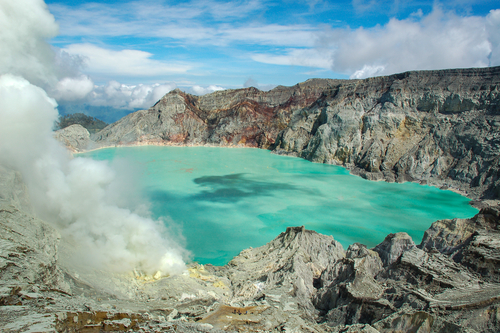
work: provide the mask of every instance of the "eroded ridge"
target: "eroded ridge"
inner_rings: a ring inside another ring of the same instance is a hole
[[[19,173],[2,167],[0,171],[0,225],[2,229],[0,243],[0,326],[4,332],[169,332],[211,332],[228,331],[263,332],[274,331],[313,332],[394,332],[409,331],[430,332],[454,331],[459,332],[495,332],[499,330],[500,280],[499,267],[500,235],[498,228],[500,220],[500,207],[493,201],[473,218],[436,221],[427,232],[421,244],[417,246],[406,233],[389,234],[383,242],[372,249],[358,243],[353,244],[346,250],[331,236],[322,235],[302,227],[291,227],[263,247],[246,249],[224,266],[191,264],[184,274],[154,279],[143,279],[133,274],[112,274],[96,270],[76,271],[58,257],[59,235],[52,227],[31,214],[28,196]]]

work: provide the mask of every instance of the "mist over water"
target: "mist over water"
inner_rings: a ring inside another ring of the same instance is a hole
[[[56,98],[63,100],[71,100],[83,97],[93,88],[93,83],[88,77],[79,74],[81,58],[58,52],[48,44],[47,39],[57,36],[58,26],[43,0],[21,0],[17,1],[0,1],[0,165],[21,172],[30,194],[35,214],[49,223],[59,232],[66,252],[62,253],[69,264],[78,264],[82,270],[99,269],[106,272],[129,272],[134,270],[158,276],[183,272],[186,252],[179,244],[179,237],[169,232],[162,221],[151,219],[146,202],[131,203],[133,176],[130,171],[122,168],[112,168],[106,163],[80,158],[72,159],[65,147],[54,139],[52,130],[58,117]]]
[[[113,169],[106,163],[85,158],[72,158],[67,150],[53,138],[52,126],[57,117],[56,102],[47,95],[44,90],[17,76],[6,74],[0,77],[0,164],[21,172],[28,188],[35,213],[39,217],[50,223],[61,233],[63,243],[70,245],[65,255],[72,264],[77,264],[84,268],[92,268],[121,273],[136,269],[149,274],[156,274],[159,270],[163,275],[183,272],[184,266],[183,257],[186,253],[180,246],[177,237],[169,233],[162,222],[150,218],[145,202],[131,206],[128,192],[133,191],[129,177],[119,176],[124,174],[125,170]]]
[[[447,218],[466,218],[472,216],[478,211],[468,204],[469,200],[455,193],[413,183],[395,184],[368,181],[350,174],[343,168],[331,165],[317,164],[297,158],[273,155],[269,151],[254,149],[191,147],[149,147],[109,148],[82,154],[98,160],[107,160],[114,164],[131,164],[141,176],[138,188],[142,197],[149,200],[154,218],[163,218],[167,226],[180,228],[186,240],[188,250],[192,252],[196,261],[218,265],[226,263],[245,248],[261,246],[270,241],[289,226],[304,226],[321,233],[331,235],[345,247],[355,242],[360,242],[371,247],[381,242],[387,234],[403,231],[411,235],[416,243],[420,242],[424,232],[434,221]]]

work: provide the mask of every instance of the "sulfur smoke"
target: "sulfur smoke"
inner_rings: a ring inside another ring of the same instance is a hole
[[[4,53],[4,61],[0,69],[0,147],[0,163],[21,171],[28,187],[36,215],[56,226],[66,244],[71,244],[70,258],[81,265],[117,272],[124,272],[136,269],[149,274],[160,272],[165,275],[179,273],[184,269],[183,255],[187,252],[178,245],[176,237],[170,236],[162,222],[153,220],[116,204],[120,199],[113,190],[124,186],[117,186],[117,173],[106,163],[83,158],[73,158],[53,137],[52,127],[58,116],[57,103],[41,88],[31,82],[43,85],[57,78],[57,64],[45,39],[53,36],[57,27],[44,2],[37,0],[10,1],[0,0],[0,19],[9,18],[2,22],[16,22],[17,26],[2,27],[0,31],[0,50],[9,50],[8,54]]]

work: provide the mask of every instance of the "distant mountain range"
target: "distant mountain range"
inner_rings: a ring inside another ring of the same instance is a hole
[[[97,106],[86,104],[78,104],[67,102],[61,102],[58,106],[59,115],[64,116],[69,115],[77,113],[82,113],[88,116],[97,118],[107,123],[112,123],[139,109],[127,109],[117,108],[109,106]]]

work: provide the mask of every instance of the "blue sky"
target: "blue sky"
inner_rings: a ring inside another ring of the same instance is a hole
[[[190,93],[201,94],[224,88],[239,88],[251,85],[264,90],[280,85],[293,85],[311,78],[362,78],[396,73],[409,70],[496,66],[500,64],[500,5],[498,0],[415,1],[395,0],[380,1],[374,0],[327,1],[318,0],[300,1],[285,0],[281,1],[252,0],[232,1],[206,0],[180,1],[90,1],[46,0],[46,9],[58,25],[58,32],[47,38],[64,70],[59,70],[58,81],[50,90],[59,103],[77,103],[124,108],[147,108],[166,92],[177,87]],[[32,2],[44,5],[43,0],[19,0],[19,2]]]

